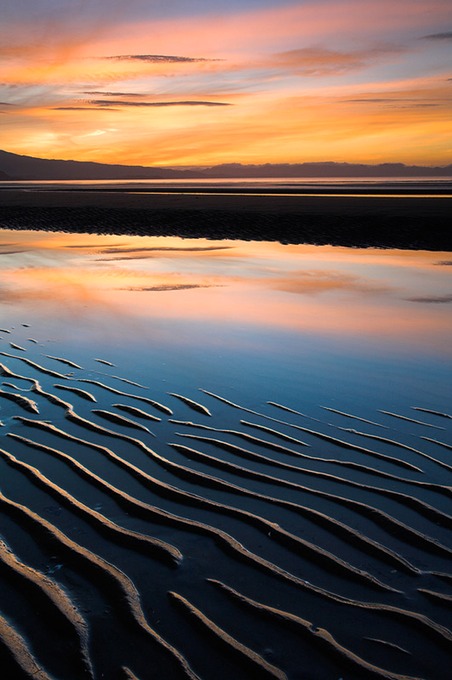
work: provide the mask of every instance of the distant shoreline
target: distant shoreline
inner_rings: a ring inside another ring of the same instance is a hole
[[[423,198],[414,188],[412,194],[399,196],[396,186],[392,196],[383,186],[379,195],[370,196],[345,189],[328,193],[324,189],[303,194],[299,190],[278,192],[211,189],[181,188],[172,187],[149,190],[97,189],[91,187],[87,190],[76,188],[30,191],[6,188],[0,189],[0,229],[33,229],[82,233],[176,236],[187,238],[262,240],[309,244],[452,251],[452,198],[437,192]]]
[[[240,179],[255,178],[273,179],[284,178],[311,178],[326,179],[334,177],[338,179],[360,178],[365,179],[381,178],[389,180],[400,178],[445,178],[452,179],[452,164],[431,166],[410,165],[400,162],[387,162],[371,164],[356,162],[330,161],[319,161],[309,162],[244,164],[237,162],[222,163],[209,166],[191,166],[181,167],[129,165],[84,161],[39,158],[0,150],[0,176],[7,180],[87,180],[153,180],[166,179],[175,181],[195,179],[202,181],[218,178]]]

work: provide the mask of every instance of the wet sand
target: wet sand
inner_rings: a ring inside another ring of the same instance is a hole
[[[377,366],[363,373],[356,351],[341,373],[328,368],[328,351],[320,353],[327,367],[310,374],[308,363],[316,360],[315,352],[296,353],[299,370],[285,368],[277,356],[290,350],[290,343],[278,332],[264,364],[238,363],[240,374],[222,345],[213,353],[219,374],[196,359],[182,332],[176,350],[166,353],[151,337],[160,331],[150,304],[148,325],[118,314],[114,327],[117,328],[121,352],[106,340],[111,327],[102,312],[104,302],[89,307],[90,326],[100,331],[83,343],[84,319],[73,312],[70,285],[57,307],[22,307],[17,296],[7,300],[0,330],[0,670],[8,680],[449,680],[452,640],[450,605],[452,601],[452,420],[444,350],[437,357],[443,359],[439,370],[420,353],[409,354],[408,375],[396,368],[389,348],[384,372]],[[79,232],[88,230],[74,216],[99,211],[106,223],[109,214],[121,233],[120,214],[149,216],[156,210],[154,200],[168,224],[175,213],[170,202],[212,206],[198,215],[221,214],[226,203],[236,201],[244,225],[263,220],[266,198],[274,218],[300,219],[296,205],[307,205],[312,197],[146,195],[120,193],[23,192],[16,209],[24,217],[29,209],[41,216],[52,207],[63,212]],[[52,260],[37,234],[38,259],[20,244],[20,267],[49,271]],[[412,259],[425,260],[447,277],[449,260],[436,254],[396,254],[411,269]],[[6,261],[3,290],[19,289]],[[17,234],[8,236],[6,259],[14,251]],[[49,278],[65,286],[64,266]],[[412,269],[428,289],[426,268]],[[341,201],[343,197],[314,197],[321,214],[321,201]],[[203,329],[199,350],[206,352],[210,341]],[[394,388],[396,380],[406,381],[402,398]],[[380,199],[344,197],[378,206]],[[365,385],[362,398],[349,372]],[[108,270],[104,260],[97,263],[102,280]],[[320,375],[321,389],[311,390],[309,383]],[[360,266],[372,266],[373,259],[368,251]],[[342,362],[335,339],[334,366]],[[277,272],[275,261],[267,255],[266,264]],[[386,267],[394,261],[379,251]],[[435,388],[440,370],[445,386]],[[376,369],[382,372],[383,389],[376,378]],[[373,405],[371,392],[383,390]],[[82,259],[77,249],[77,278]]]
[[[427,196],[422,189],[403,189],[406,195],[400,195],[397,188],[379,188],[370,196],[352,188],[333,190],[337,193],[314,193],[318,189],[309,189],[309,193],[288,189],[255,193],[250,190],[235,189],[241,193],[231,193],[232,189],[199,187],[181,188],[166,188],[158,190],[142,190],[130,192],[123,189],[69,189],[28,191],[4,188],[0,192],[0,227],[12,229],[35,229],[81,233],[174,236],[189,238],[260,240],[311,244],[452,251],[452,197],[440,191]]]
[[[335,425],[262,397],[254,408],[194,385],[187,389],[195,398],[172,392],[154,394],[168,404],[110,386],[109,360],[103,382],[89,377],[93,372],[79,367],[75,374],[60,374],[43,364],[56,360],[70,367],[77,365],[70,357],[41,354],[40,363],[18,353],[2,352],[0,401],[6,418],[2,427],[0,515],[4,536],[0,542],[0,573],[6,618],[0,615],[0,659],[8,678],[141,678],[169,677],[190,680],[268,678],[295,680],[302,664],[305,678],[330,679],[444,680],[448,677],[452,632],[448,627],[452,515],[447,512],[452,494],[449,465],[437,439],[430,454],[423,450],[426,430],[434,427],[450,437],[450,414],[420,406],[405,408],[406,416],[389,410],[376,410],[373,421],[338,409],[322,408],[336,420]],[[367,428],[391,429],[391,437],[344,428],[352,418]],[[158,418],[130,404],[116,404],[110,394],[146,404],[160,413]],[[409,423],[417,448],[401,443],[400,422]],[[89,383],[103,409],[86,405],[86,393],[77,386]],[[72,404],[54,394],[54,388],[69,391]],[[154,420],[155,439],[141,420]],[[135,385],[154,396],[153,385]],[[133,420],[117,413],[115,408],[130,414]],[[421,411],[423,420],[410,416]]]

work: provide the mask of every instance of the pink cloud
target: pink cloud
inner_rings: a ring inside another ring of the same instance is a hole
[[[338,75],[364,68],[370,64],[393,58],[404,51],[395,47],[378,47],[365,50],[345,51],[338,51],[316,47],[306,47],[308,48],[295,49],[275,54],[268,62],[267,67],[279,69],[305,76],[311,76]]]
[[[126,32],[123,27],[113,30],[113,39],[108,47],[110,51],[121,42],[122,48],[128,45],[136,51],[137,44],[146,45],[152,44],[153,52],[182,54],[197,57],[201,48],[203,56],[237,55],[241,53],[249,53],[255,50],[276,51],[288,46],[288,42],[309,45],[322,39],[349,38],[353,36],[359,42],[371,36],[385,32],[385,36],[416,29],[424,34],[450,20],[450,2],[446,0],[434,0],[428,4],[406,0],[395,3],[391,0],[381,0],[377,3],[355,0],[345,0],[341,2],[317,2],[306,5],[288,5],[280,8],[205,17],[186,17],[129,24]]]

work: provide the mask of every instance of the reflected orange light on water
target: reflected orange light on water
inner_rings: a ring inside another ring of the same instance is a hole
[[[297,246],[272,243],[224,242],[157,237],[97,236],[18,232],[2,232],[0,251],[4,265],[0,275],[2,302],[31,306],[42,314],[58,314],[63,322],[67,314],[110,314],[126,324],[134,319],[144,323],[160,320],[178,320],[186,323],[226,325],[257,331],[276,329],[303,334],[333,335],[344,338],[362,338],[363,342],[387,339],[408,345],[446,348],[452,327],[450,316],[446,312],[452,289],[447,254],[416,251],[362,250],[333,247]]]

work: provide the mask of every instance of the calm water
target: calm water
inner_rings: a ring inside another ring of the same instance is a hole
[[[357,404],[369,411],[389,405],[409,407],[421,399],[427,407],[439,408],[451,397],[452,266],[450,254],[412,251],[368,250],[242,242],[183,240],[175,238],[105,237],[1,231],[0,322],[6,328],[15,327],[14,337],[20,345],[31,333],[45,352],[55,343],[76,361],[87,361],[87,354],[98,354],[124,368],[132,376],[152,375],[152,382],[165,381],[194,390],[199,387],[227,389],[228,394],[253,401],[263,393],[271,399],[316,407],[320,404],[350,408]],[[32,330],[20,326],[28,322]]]
[[[452,639],[450,627],[450,498],[452,427],[452,254],[153,237],[101,236],[2,230],[0,234],[0,422],[0,665],[9,680],[22,677],[7,642],[19,634],[19,658],[66,680],[86,678],[226,680],[268,676],[291,680],[356,680],[379,677],[449,680]],[[233,655],[229,635],[249,650]]]

